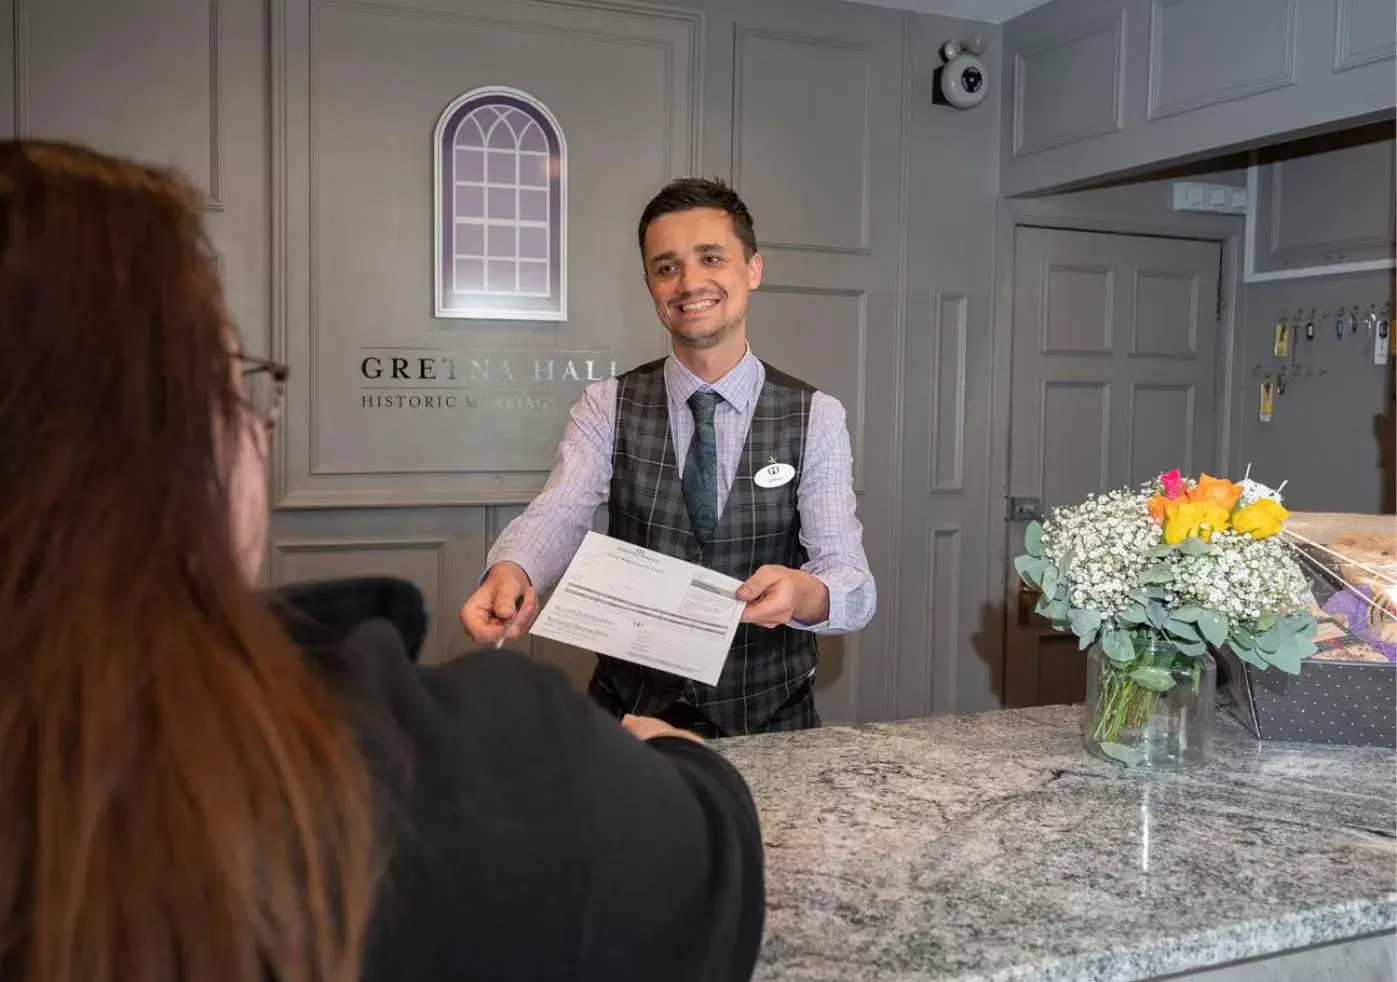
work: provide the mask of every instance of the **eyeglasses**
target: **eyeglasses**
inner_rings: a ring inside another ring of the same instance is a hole
[[[284,400],[285,386],[290,370],[281,363],[240,354],[236,356],[242,363],[243,399],[270,430],[279,419]]]

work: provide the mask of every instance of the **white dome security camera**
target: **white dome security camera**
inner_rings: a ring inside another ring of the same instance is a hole
[[[942,54],[947,62],[935,71],[934,103],[948,105],[961,110],[973,108],[983,101],[989,90],[989,71],[986,65],[976,56],[984,50],[983,43],[977,39],[971,42],[949,41],[942,47]]]

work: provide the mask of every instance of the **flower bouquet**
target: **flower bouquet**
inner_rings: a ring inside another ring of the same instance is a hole
[[[1213,653],[1225,644],[1250,665],[1298,674],[1302,660],[1314,653],[1315,622],[1305,610],[1310,587],[1289,546],[1278,535],[1287,517],[1279,493],[1249,480],[1236,483],[1204,474],[1194,481],[1173,470],[1138,489],[1090,496],[1079,505],[1055,508],[1046,523],[1031,523],[1025,534],[1025,553],[1014,560],[1019,577],[1042,592],[1037,608],[1059,630],[1073,632],[1088,655],[1088,693],[1084,737],[1088,750],[1129,765],[1180,766],[1201,763],[1209,754],[1216,671]]]

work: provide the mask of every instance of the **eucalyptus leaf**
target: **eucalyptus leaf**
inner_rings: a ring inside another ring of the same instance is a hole
[[[1298,639],[1308,638],[1314,633],[1317,627],[1313,619],[1307,613],[1301,613],[1293,614],[1281,619],[1280,624],[1287,634]]]
[[[1075,565],[1077,560],[1077,555],[1075,550],[1069,550],[1060,563],[1060,569],[1064,575],[1070,572]]]
[[[1197,622],[1198,627],[1204,639],[1215,647],[1221,645],[1226,641],[1228,634],[1228,621],[1226,616],[1216,610],[1206,609],[1201,612]]]
[[[1169,618],[1169,611],[1160,603],[1152,601],[1148,606],[1147,611],[1147,619],[1150,624],[1157,629],[1163,629]]]
[[[1141,584],[1161,584],[1170,582],[1176,577],[1173,568],[1167,564],[1159,564],[1145,569],[1140,578]]]
[[[1055,598],[1058,589],[1060,576],[1058,569],[1055,565],[1049,563],[1044,570],[1041,577],[1041,588],[1043,593],[1051,598]]]
[[[1102,742],[1098,746],[1105,755],[1129,767],[1135,766],[1145,759],[1144,753],[1135,749],[1118,743]]]
[[[1253,650],[1240,648],[1233,645],[1232,649],[1239,659],[1257,668],[1265,670],[1270,666]]]
[[[1207,647],[1205,643],[1201,641],[1187,641],[1175,638],[1169,638],[1178,650],[1189,657],[1198,658],[1205,654]]]
[[[1101,623],[1101,618],[1098,610],[1087,608],[1072,609],[1069,616],[1073,632],[1080,637],[1087,637],[1094,636]]]
[[[1161,544],[1147,551],[1147,555],[1152,558],[1160,559],[1165,558],[1171,554],[1174,550],[1173,545]]]
[[[1192,623],[1196,623],[1204,609],[1200,607],[1191,605],[1186,605],[1174,609],[1171,613],[1172,619]]]
[[[1273,655],[1281,645],[1282,637],[1281,632],[1273,626],[1271,629],[1256,635],[1256,649],[1265,656]]]
[[[1268,612],[1261,615],[1256,622],[1256,629],[1258,633],[1268,632],[1276,625],[1278,618],[1274,612]]]
[[[1201,636],[1195,625],[1170,617],[1163,626],[1165,631],[1176,638],[1182,639],[1191,642],[1197,642],[1201,640]]]
[[[1103,633],[1102,640],[1102,647],[1104,652],[1110,660],[1124,663],[1134,660],[1136,656],[1134,646],[1127,631],[1112,629]]]
[[[1049,603],[1046,614],[1054,621],[1062,621],[1067,622],[1070,608],[1069,604],[1065,600],[1055,599]]]
[[[1162,668],[1148,667],[1140,667],[1130,673],[1130,678],[1143,687],[1158,692],[1166,691],[1174,686],[1175,682],[1170,672]]]
[[[1143,605],[1136,603],[1122,610],[1117,616],[1119,620],[1129,624],[1142,624],[1146,622],[1147,618],[1145,607]]]
[[[1039,597],[1034,609],[1034,612],[1039,615],[1047,616],[1050,606],[1055,602],[1054,597],[1046,593],[1040,593]]]
[[[1267,659],[1273,667],[1292,675],[1298,675],[1301,669],[1301,660],[1300,649],[1292,637],[1280,645],[1275,652],[1266,655]]]
[[[1306,638],[1298,638],[1296,642],[1301,659],[1309,658],[1317,652],[1318,647],[1312,639]]]
[[[1079,651],[1085,651],[1091,646],[1095,638],[1095,632],[1093,632],[1079,637]]]
[[[1155,586],[1143,587],[1138,594],[1147,602],[1151,600],[1161,601],[1165,600],[1167,596],[1167,592],[1163,587]]]
[[[1022,579],[1030,585],[1036,587],[1041,587],[1041,580],[1044,570],[1050,565],[1046,560],[1028,555],[1020,555],[1014,559],[1014,567]]]
[[[1228,639],[1231,646],[1234,650],[1242,650],[1251,651],[1255,646],[1255,635],[1245,627],[1239,626],[1234,628]]]
[[[1036,520],[1029,523],[1025,531],[1025,547],[1028,554],[1035,558],[1043,556],[1041,542],[1043,531],[1042,525]]]
[[[1188,556],[1199,556],[1207,554],[1212,551],[1212,547],[1200,539],[1190,537],[1185,539],[1180,542],[1178,548],[1181,553]]]

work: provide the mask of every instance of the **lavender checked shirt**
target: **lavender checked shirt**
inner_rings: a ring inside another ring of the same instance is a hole
[[[837,399],[817,391],[811,400],[803,471],[797,493],[802,542],[810,560],[801,568],[824,582],[829,592],[829,618],[815,625],[792,622],[790,626],[822,634],[845,634],[863,629],[876,609],[876,587],[864,552],[852,481],[852,455],[844,409]],[[558,582],[593,522],[595,511],[604,501],[611,477],[616,414],[617,380],[611,379],[590,385],[573,408],[547,484],[522,515],[507,526],[489,553],[487,568],[505,560],[519,564],[540,592]],[[682,473],[695,422],[686,402],[693,392],[710,388],[721,396],[715,419],[718,472],[718,514],[722,513],[737,469],[755,405],[765,379],[765,368],[750,350],[736,367],[710,387],[670,355],[663,368],[677,470]]]

